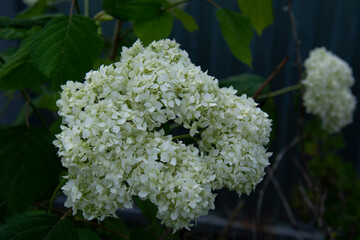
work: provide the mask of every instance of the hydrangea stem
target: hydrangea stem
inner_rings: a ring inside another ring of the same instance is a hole
[[[84,0],[84,16],[88,17],[89,15],[89,0]]]
[[[122,21],[118,20],[117,19],[116,23],[112,46],[109,59],[111,61],[115,61],[115,60],[118,50],[121,39],[121,35]]]
[[[107,13],[103,10],[99,12],[94,16],[93,20],[94,19],[96,21],[100,19],[102,16],[106,14]]]
[[[69,14],[69,16],[70,20],[72,18],[74,5],[75,5],[76,10],[79,15],[80,13],[80,8],[78,3],[77,0],[72,0],[70,9]]]
[[[65,183],[68,180],[65,178],[63,178],[56,187],[50,199],[48,210],[48,213],[51,213],[54,199],[55,199],[57,193],[60,189]]]
[[[199,141],[199,139],[190,135],[191,134],[186,134],[182,135],[175,136],[171,137],[173,138],[173,140],[189,139],[196,140],[194,141]]]
[[[31,100],[31,99],[25,90],[21,89],[21,92],[25,99],[27,103],[28,104],[29,104],[32,109],[39,119],[41,123],[41,124],[46,131],[50,131],[49,130],[45,121],[40,113],[36,107]],[[28,119],[27,120],[28,122]]]
[[[289,92],[300,89],[301,88],[301,84],[295,84],[297,85],[292,85],[275,91],[265,94],[260,95],[257,99],[263,99],[271,97],[273,97]]]

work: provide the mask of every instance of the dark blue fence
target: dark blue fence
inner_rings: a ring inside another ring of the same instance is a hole
[[[198,32],[191,34],[185,31],[177,21],[175,25],[173,36],[188,51],[193,62],[201,66],[203,70],[208,70],[210,74],[220,79],[236,74],[251,72],[267,77],[285,56],[291,56],[290,60],[286,66],[273,82],[272,88],[276,89],[294,84],[298,81],[297,69],[295,65],[296,57],[290,22],[288,13],[283,10],[288,1],[280,0],[273,0],[275,20],[273,24],[263,32],[262,36],[255,36],[251,46],[253,55],[253,70],[242,64],[232,56],[226,43],[221,34],[218,22],[215,18],[215,8],[203,0],[192,1],[186,6],[186,10],[195,17],[200,27]],[[301,44],[301,52],[303,60],[307,58],[310,50],[323,46],[349,63],[353,70],[356,82],[352,89],[357,98],[360,102],[360,46],[358,42],[360,38],[360,0],[327,0],[303,1],[295,0],[292,5],[297,24],[298,33]],[[274,151],[278,151],[291,140],[296,130],[293,95],[287,94],[276,98],[278,114],[278,135]],[[353,123],[343,130],[347,143],[347,147],[342,153],[345,159],[354,163],[359,174],[360,172],[360,113],[359,108],[355,111]],[[222,7],[237,9],[236,1],[218,1]]]

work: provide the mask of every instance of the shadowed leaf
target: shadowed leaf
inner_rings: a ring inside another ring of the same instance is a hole
[[[68,80],[82,81],[86,73],[92,68],[93,64],[99,56],[101,51],[103,42],[101,37],[97,33],[97,27],[92,19],[78,15],[70,17],[62,16],[56,17],[49,21],[41,31],[37,34],[31,47],[31,59],[41,72],[52,79],[53,86],[55,90],[59,90],[61,85]]]
[[[55,186],[57,182],[57,177],[60,170],[60,162],[56,155],[55,147],[52,144],[52,136],[43,130],[33,126],[17,126],[15,127],[7,127],[0,130],[0,145],[2,146],[0,152],[0,199],[6,202],[9,212],[19,212],[23,210],[32,203],[39,198],[51,188]]]
[[[250,22],[248,18],[242,14],[226,9],[219,9],[216,14],[216,16],[220,24],[221,31],[233,54],[241,61],[251,67],[252,65],[252,57],[250,49],[250,43],[252,39],[253,33]]]

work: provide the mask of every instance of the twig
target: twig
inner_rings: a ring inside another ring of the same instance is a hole
[[[311,189],[312,187],[312,183],[310,178],[308,174],[305,170],[301,165],[297,159],[298,158],[293,158],[294,165],[297,167],[301,174],[307,186],[307,187]]]
[[[244,205],[244,203],[243,201],[239,201],[236,206],[233,212],[230,216],[228,220],[227,224],[222,230],[218,238],[218,240],[222,240],[225,239],[227,233],[231,228],[233,224],[240,212]]]
[[[25,90],[21,89],[21,92],[24,97],[26,101],[30,106],[39,119],[41,123],[41,124],[46,131],[50,132],[46,123],[42,116],[36,107],[32,102],[31,99]]]
[[[274,162],[272,166],[268,172],[266,177],[260,190],[259,191],[259,195],[257,203],[255,221],[255,226],[254,224],[255,232],[258,227],[260,220],[262,205],[264,198],[265,192],[269,183],[272,178],[274,173],[278,167],[279,164],[286,152],[294,146],[295,146],[299,139],[298,137],[295,137],[290,143],[281,150],[275,158]]]
[[[299,190],[302,196],[305,203],[308,207],[309,208],[312,210],[316,209],[315,208],[312,202],[308,197],[305,191],[305,190],[304,186],[300,183],[298,184],[299,186]]]
[[[122,21],[118,20],[117,19],[116,23],[112,46],[109,59],[110,61],[114,61],[118,52],[119,45],[121,40],[121,34],[120,36],[122,25]]]
[[[271,74],[261,85],[256,91],[252,97],[255,101],[259,95],[267,85],[269,85],[271,82],[279,72],[285,65],[289,59],[289,56],[286,56],[275,69]]]
[[[283,192],[282,191],[279,183],[275,177],[276,176],[272,176],[271,179],[274,186],[277,191],[279,197],[283,205],[288,217],[290,221],[292,226],[297,229],[299,229],[299,226],[296,220],[295,219],[294,214],[293,214],[289,204]]]
[[[296,55],[298,70],[299,76],[301,79],[302,72],[303,70],[302,61],[300,47],[301,42],[300,41],[298,38],[298,34],[297,31],[295,18],[292,9],[292,0],[289,0],[286,9],[287,13],[288,12],[291,24],[293,36],[293,38],[296,48]]]
[[[288,3],[286,9],[289,15],[292,30],[294,43],[296,48],[296,55],[297,63],[299,78],[299,82],[301,82],[302,75],[303,71],[302,59],[301,55],[300,44],[301,43],[298,37],[297,29],[296,27],[296,23],[292,7],[292,0],[288,0]],[[300,143],[301,151],[301,159],[304,163],[306,158],[305,153],[305,146],[304,131],[304,127],[305,109],[302,102],[304,89],[302,84],[300,89],[301,97],[299,103],[300,117],[298,122],[299,130],[299,134],[301,138],[302,139]]]
[[[72,212],[72,209],[71,208],[69,209],[62,215],[60,219],[65,219],[67,216],[68,215]]]
[[[221,6],[217,4],[217,3],[212,0],[207,0],[208,2],[214,6],[219,9],[221,9]]]
[[[74,5],[76,0],[72,0],[69,13],[69,18],[71,19],[72,18]]]
[[[323,231],[327,234],[330,239],[333,239],[333,237],[331,233],[331,230],[324,220],[323,217],[323,213],[325,210],[325,201],[327,197],[327,192],[323,193],[325,194],[319,194],[321,195],[319,205],[318,203],[319,207],[318,209],[315,204],[311,201],[306,193],[304,186],[300,183],[299,184],[299,190],[302,196],[304,201],[307,206],[313,213],[319,227],[323,229]]]

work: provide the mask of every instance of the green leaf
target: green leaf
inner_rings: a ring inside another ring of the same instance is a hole
[[[152,231],[156,236],[155,239],[157,239],[156,237],[160,237],[162,233],[164,228],[163,226],[159,224],[159,222],[156,217],[158,210],[155,204],[154,204],[149,200],[142,200],[138,197],[136,195],[133,199],[136,205],[141,211],[144,216],[150,221],[150,226]]]
[[[238,0],[238,4],[243,14],[249,17],[252,24],[256,31],[257,31],[258,35],[261,35],[262,31],[267,27],[272,24],[273,20],[274,20],[273,13],[272,1],[270,0]]]
[[[222,87],[228,87],[233,86],[233,88],[237,90],[237,95],[240,96],[243,94],[247,94],[247,96],[251,97],[265,80],[264,78],[258,75],[252,74],[242,74],[240,75],[232,76],[226,79],[222,80],[219,81],[219,86]],[[263,92],[266,93],[269,89],[270,88],[266,87]]]
[[[158,211],[157,207],[149,200],[142,200],[138,197],[136,195],[133,199],[136,205],[142,212],[150,221],[156,220],[156,216]]]
[[[51,111],[55,111],[54,112],[58,111],[58,107],[56,105],[56,100],[54,96],[54,94],[42,94],[39,99],[39,100],[36,105],[38,109],[39,108],[44,109]]]
[[[97,33],[97,27],[92,19],[78,15],[75,15],[70,18],[66,16],[62,16],[56,17],[49,21],[41,31],[37,34],[31,47],[31,59],[41,72],[52,79],[54,89],[59,90],[61,85],[70,80],[80,81],[84,79],[84,74],[91,69],[93,64],[100,55],[102,48],[103,40]]]
[[[182,24],[187,31],[192,32],[199,29],[197,28],[199,28],[194,18],[190,15],[181,9],[177,8],[174,8],[173,10],[175,18],[176,18],[181,21]]]
[[[34,26],[43,26],[55,15],[41,15],[43,16],[32,17],[27,19],[11,18],[0,16],[0,28],[6,28],[10,27],[17,28],[22,28],[29,29],[33,27]]]
[[[109,229],[116,229],[116,230],[118,233],[114,234],[116,233],[108,231],[100,229],[99,228],[100,234],[102,231],[104,235],[105,234],[109,236],[109,239],[113,239],[124,240],[129,239],[129,236],[130,232],[123,220],[120,218],[107,217],[101,224]],[[121,233],[121,237],[120,234],[117,234],[120,233]]]
[[[155,240],[159,239],[150,232],[142,228],[136,228],[132,230],[129,237],[129,240]]]
[[[0,130],[0,143],[1,147],[0,154],[0,200],[6,201],[9,212],[20,212],[36,200],[43,196],[43,194],[56,185],[58,173],[60,170],[60,161],[57,157],[55,148],[52,144],[52,136],[45,131],[34,126],[17,126],[15,127],[9,127]]]
[[[4,28],[0,30],[0,39],[9,40],[23,39],[24,38],[28,35],[28,30],[24,29],[8,28]]]
[[[33,38],[33,34],[23,40],[17,52],[10,56],[6,61],[4,65],[0,69],[0,89],[4,89],[8,90],[13,89],[28,88],[35,87],[40,85],[48,80],[32,63],[30,59],[30,48]]]
[[[58,117],[52,124],[52,126],[51,124],[49,131],[50,129],[51,134],[56,135],[54,134],[58,134],[62,131],[61,130],[60,126],[62,122],[62,118],[60,117]]]
[[[216,16],[220,24],[221,31],[233,54],[241,61],[251,67],[252,61],[252,57],[250,49],[250,44],[252,39],[253,33],[250,22],[248,18],[242,14],[226,9],[219,9],[216,14]]]
[[[83,229],[77,228],[76,231],[77,231],[78,239],[81,240],[101,240],[100,238],[95,232],[88,229]]]
[[[173,19],[172,15],[168,12],[163,12],[160,13],[160,14],[153,18],[139,20],[134,22],[134,31],[135,33],[140,39],[144,45],[145,46],[152,42],[152,41],[167,38],[170,34],[172,30],[173,24]]]
[[[76,231],[74,227],[70,221],[66,219],[61,219],[58,215],[39,212],[34,212],[32,213],[25,213],[17,216],[8,222],[0,231],[0,239],[5,240],[17,240],[21,239],[32,240],[76,240],[78,239]]]
[[[15,17],[20,18],[27,18],[42,14],[44,13],[47,7],[47,0],[38,0],[35,4],[21,12]]]
[[[129,21],[143,19],[156,17],[159,13],[162,6],[164,6],[167,2],[164,0],[103,0],[103,8],[106,12],[122,21]]]

